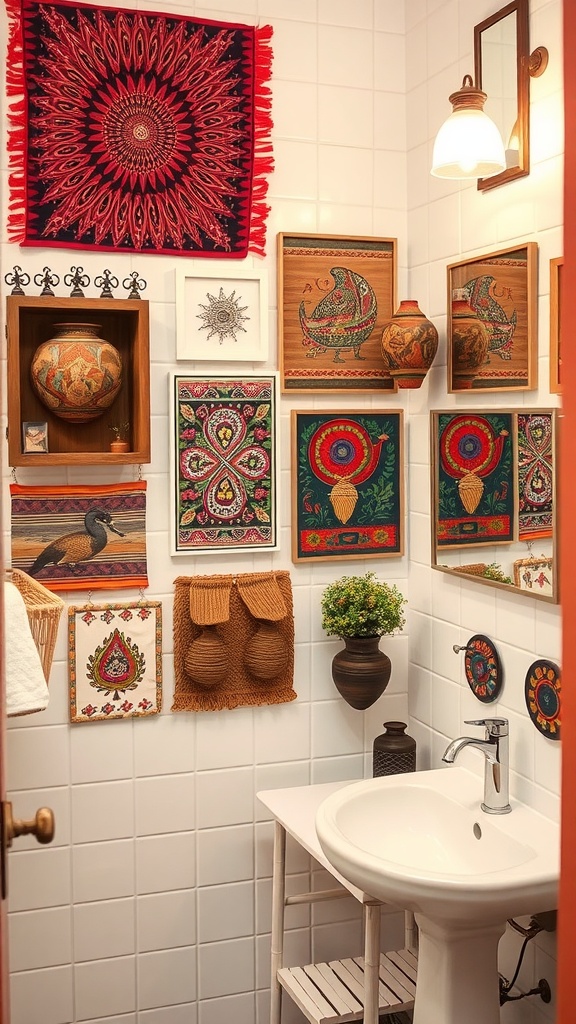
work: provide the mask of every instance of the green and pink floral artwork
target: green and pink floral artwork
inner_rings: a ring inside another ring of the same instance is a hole
[[[171,378],[174,419],[173,473],[172,488],[174,533],[172,554],[277,549],[276,424],[276,375],[223,377],[187,376],[173,374]]]

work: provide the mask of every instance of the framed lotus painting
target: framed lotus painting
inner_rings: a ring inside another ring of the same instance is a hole
[[[395,391],[396,387],[382,357],[380,344],[383,326],[393,316],[396,306],[396,239],[307,234],[293,235],[279,233],[278,238],[278,327],[282,392],[286,393]]]
[[[189,554],[269,551],[278,549],[277,428],[277,374],[221,376],[182,375],[173,373],[169,375],[172,408],[171,465],[172,555]]]
[[[292,561],[374,558],[401,555],[403,550],[403,411],[360,411],[342,413],[337,410],[329,412],[292,411]]]
[[[447,269],[448,283],[448,391],[453,393],[471,391],[493,392],[531,390],[537,387],[537,243],[529,242],[523,245],[492,252],[449,265]]]

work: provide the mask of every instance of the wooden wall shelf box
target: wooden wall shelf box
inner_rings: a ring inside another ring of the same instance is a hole
[[[8,438],[9,464],[13,466],[80,465],[114,463],[134,464],[150,462],[149,309],[147,300],[10,296],[7,300],[8,382]],[[123,381],[121,389],[111,406],[96,419],[86,423],[74,423],[55,416],[38,398],[31,385],[30,368],[34,353],[39,345],[54,336],[54,325],[63,322],[89,322],[100,324],[102,338],[112,343],[121,354],[123,365]],[[24,453],[22,445],[22,423],[28,421],[48,422],[48,451],[44,453]],[[111,426],[128,422],[127,438],[129,446],[128,452],[114,453],[109,449],[114,436]]]

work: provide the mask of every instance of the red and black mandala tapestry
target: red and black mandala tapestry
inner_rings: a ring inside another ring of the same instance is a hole
[[[239,258],[251,252],[264,255],[267,175],[272,170],[271,133],[271,26],[255,27],[162,14],[122,10],[66,2],[40,3],[33,0],[5,0],[10,20],[7,83],[10,106],[10,189],[9,238],[23,245]]]

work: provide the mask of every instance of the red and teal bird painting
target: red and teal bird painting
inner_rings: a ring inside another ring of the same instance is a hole
[[[307,314],[305,301],[300,301],[299,316],[303,345],[309,348],[308,357],[315,358],[329,350],[334,352],[333,362],[343,362],[342,352],[352,351],[356,359],[362,359],[361,346],[370,336],[376,322],[378,310],[376,294],[368,281],[357,272],[341,267],[332,267],[329,271],[335,285],[320,301],[311,312]]]

